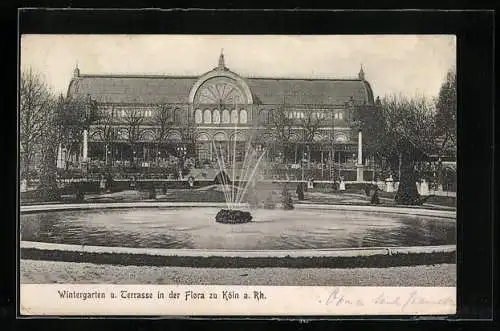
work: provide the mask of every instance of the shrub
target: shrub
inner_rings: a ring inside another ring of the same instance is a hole
[[[282,195],[282,199],[283,209],[287,210],[291,210],[294,209],[292,198],[290,194],[289,193],[287,186],[285,185],[283,188]]]
[[[217,213],[216,218],[216,222],[220,223],[233,224],[246,223],[251,221],[252,217],[250,213],[248,212],[241,211],[237,210],[230,210],[222,209]]]
[[[153,187],[151,187],[148,192],[149,192],[148,198],[151,199],[156,199],[156,189]]]

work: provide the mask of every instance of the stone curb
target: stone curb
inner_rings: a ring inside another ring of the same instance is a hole
[[[247,258],[298,258],[339,257],[353,257],[382,255],[409,254],[450,253],[456,251],[456,245],[430,246],[396,247],[376,247],[360,248],[338,249],[310,249],[288,250],[241,250],[237,251],[219,250],[185,249],[136,248],[122,247],[92,246],[73,245],[25,241],[20,241],[20,249],[33,249],[45,251],[57,251],[81,253],[106,254],[117,254],[140,255],[174,257],[224,257]]]

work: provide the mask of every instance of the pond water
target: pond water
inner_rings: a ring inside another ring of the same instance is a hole
[[[47,212],[21,215],[21,240],[82,245],[181,249],[271,250],[290,249],[318,249],[333,248],[418,246],[455,244],[456,219],[374,212],[318,210],[259,210],[252,212],[253,222],[235,225],[215,223],[215,216],[219,208],[202,208],[169,208],[125,209]]]

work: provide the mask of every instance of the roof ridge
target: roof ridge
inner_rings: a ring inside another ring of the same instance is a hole
[[[339,78],[319,77],[286,77],[278,76],[274,77],[270,76],[269,77],[257,76],[250,76],[244,78],[251,79],[259,79],[280,80],[318,80],[339,81],[361,81],[360,79],[356,78]]]
[[[147,74],[81,74],[77,77],[80,78],[160,78],[164,79],[171,78],[178,78],[193,79],[197,79],[201,76],[175,75],[169,75]]]
[[[197,79],[203,76],[202,75],[198,76],[194,75],[170,75],[148,74],[91,74],[80,74],[77,78],[146,78],[151,78],[166,79],[170,78],[191,79]],[[257,80],[305,80],[312,81],[316,80],[333,81],[363,81],[358,78],[340,78],[318,77],[299,77],[267,76],[269,77],[261,76],[240,76],[244,79]]]

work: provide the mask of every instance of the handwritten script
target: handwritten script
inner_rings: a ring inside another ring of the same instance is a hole
[[[429,296],[423,294],[416,290],[400,295],[387,294],[383,292],[378,293],[361,298],[352,298],[340,288],[335,288],[329,295],[325,303],[327,306],[353,306],[382,305],[386,305],[395,307],[399,307],[402,312],[415,308],[415,306],[431,305],[450,306],[456,305],[455,300],[452,296],[434,297],[430,298]]]

